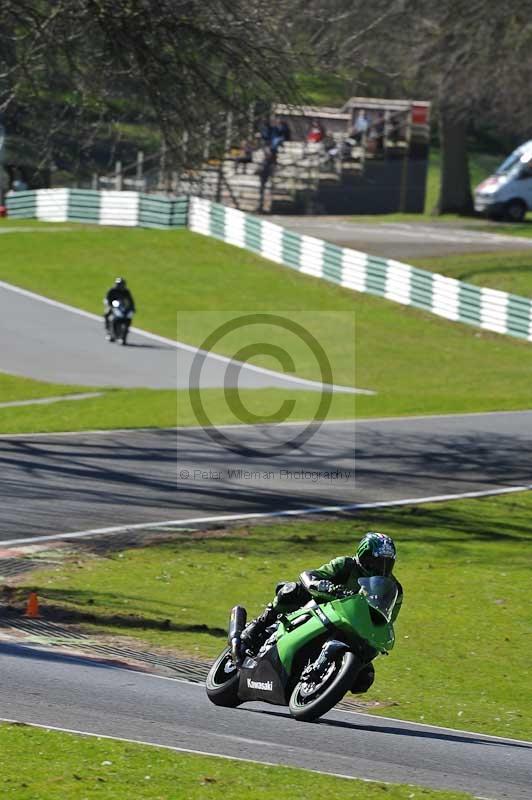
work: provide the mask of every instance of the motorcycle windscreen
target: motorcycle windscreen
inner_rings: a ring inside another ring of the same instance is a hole
[[[359,578],[358,582],[361,587],[360,594],[364,596],[369,606],[375,609],[384,617],[387,622],[390,622],[392,614],[398,595],[398,591],[396,583],[388,577],[377,576],[373,576],[368,578]]]

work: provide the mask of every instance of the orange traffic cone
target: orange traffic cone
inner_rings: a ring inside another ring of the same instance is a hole
[[[40,618],[39,610],[39,606],[37,594],[36,592],[31,592],[28,599],[27,604],[26,610],[24,616],[31,618]]]

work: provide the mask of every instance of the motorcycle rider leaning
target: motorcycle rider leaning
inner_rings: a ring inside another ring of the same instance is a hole
[[[134,313],[136,309],[133,297],[130,291],[127,287],[126,280],[119,276],[115,281],[113,286],[108,291],[104,300],[104,305],[106,309],[104,315],[104,322],[108,340],[113,338],[110,329],[110,320],[112,312],[112,302],[115,300],[125,303],[128,308]],[[128,328],[130,323],[128,319]]]
[[[397,617],[401,607],[403,596],[402,586],[392,573],[396,557],[396,547],[391,537],[377,532],[367,532],[360,541],[354,557],[343,556],[335,558],[317,569],[302,572],[297,582],[282,582],[277,584],[275,598],[266,607],[262,614],[247,625],[242,634],[241,641],[245,649],[256,653],[267,637],[266,629],[276,621],[279,615],[289,613],[300,608],[312,599],[318,602],[326,602],[340,596],[343,590],[359,591],[358,579],[363,577],[380,576],[388,576],[395,582],[398,590],[398,597],[392,615],[392,623]],[[363,667],[357,675],[351,691],[359,693],[367,691],[373,683],[375,674],[372,662]]]

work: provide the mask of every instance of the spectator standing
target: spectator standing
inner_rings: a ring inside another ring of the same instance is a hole
[[[288,142],[291,141],[292,137],[290,128],[288,124],[285,120],[278,118],[277,127],[280,134],[283,138],[284,142]]]
[[[286,141],[290,138],[290,132],[287,125],[279,118],[277,118],[271,129],[271,136],[270,145],[273,150],[277,151],[284,143]],[[287,138],[287,131],[288,133],[288,139]]]
[[[368,131],[369,124],[364,110],[360,110],[354,122],[349,138],[357,145],[361,143],[363,138],[365,137]]]
[[[268,119],[264,118],[261,122],[258,128],[258,134],[264,146],[269,146],[271,142],[272,134],[272,125]]]
[[[259,169],[260,189],[259,204],[257,210],[259,213],[263,213],[264,209],[264,196],[267,183],[272,177],[274,173],[277,160],[277,151],[271,147],[266,151],[264,159]]]

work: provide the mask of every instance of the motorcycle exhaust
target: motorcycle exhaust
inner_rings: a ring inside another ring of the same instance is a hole
[[[241,634],[246,625],[247,617],[247,613],[245,608],[237,605],[231,610],[228,633],[228,643],[230,647],[234,662],[238,665],[240,661],[240,640]]]
[[[247,620],[247,613],[245,608],[237,605],[231,611],[229,623],[228,638],[228,642],[230,645],[233,638],[239,637],[245,627]]]

